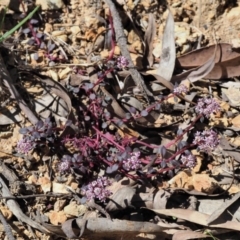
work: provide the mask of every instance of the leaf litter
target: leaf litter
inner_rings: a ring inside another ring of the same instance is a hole
[[[198,239],[221,235],[226,231],[239,231],[239,152],[238,134],[239,128],[238,90],[239,50],[226,43],[206,46],[190,51],[181,56],[176,44],[183,43],[180,53],[189,48],[188,41],[181,40],[176,21],[176,7],[161,5],[155,12],[150,10],[155,3],[144,2],[118,1],[118,6],[110,0],[91,3],[69,1],[72,12],[67,18],[67,6],[52,6],[52,8],[61,8],[61,12],[41,11],[29,23],[1,44],[1,117],[1,154],[2,162],[0,167],[1,197],[1,230],[1,237],[12,239],[60,239],[64,238],[105,239],[138,239],[154,237],[158,239]],[[6,220],[12,222],[17,220],[18,228],[8,228]],[[12,14],[11,7],[6,16],[6,31]],[[47,13],[46,24],[38,17]],[[9,47],[11,42],[17,51],[13,54]],[[156,45],[161,53],[159,58],[155,53]],[[20,0],[23,14],[27,11]],[[149,9],[148,15],[138,10]],[[25,228],[21,223],[27,224],[32,230]],[[21,236],[20,229],[24,229],[26,233]],[[139,22],[133,18],[137,14]]]

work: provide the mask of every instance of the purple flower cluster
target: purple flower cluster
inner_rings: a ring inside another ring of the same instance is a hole
[[[117,58],[117,67],[121,69],[124,68],[126,68],[128,66],[129,62],[124,56],[121,56]]]
[[[188,92],[188,88],[183,84],[180,85],[174,88],[173,92],[176,94],[180,94],[187,93]]]
[[[214,149],[215,148],[216,148],[219,143],[219,140],[218,135],[215,131],[211,130],[206,130],[202,132],[197,132],[195,135],[195,140],[194,138],[193,144],[196,144],[200,150],[209,152],[209,151]]]
[[[196,157],[194,155],[190,154],[188,155],[182,155],[181,158],[182,163],[186,165],[187,167],[191,168],[195,167],[196,163]]]
[[[124,160],[123,161],[123,167],[126,171],[135,170],[139,169],[141,166],[141,160],[139,159],[140,153],[139,151],[135,151],[137,152],[132,152],[130,157]]]
[[[17,146],[17,152],[19,153],[26,154],[31,150],[33,149],[35,145],[34,144],[33,142],[28,140],[29,139],[23,138],[22,139],[18,141]]]
[[[84,193],[86,196],[88,200],[90,200],[96,198],[100,200],[101,201],[105,201],[107,197],[109,197],[111,194],[111,192],[104,188],[110,185],[110,181],[105,177],[99,177],[97,180],[93,181],[87,185],[87,190],[84,191]]]
[[[200,99],[199,99],[197,104],[195,108],[196,112],[202,114],[207,117],[209,117],[211,113],[217,113],[215,112],[220,111],[220,106],[218,102],[213,98],[202,98]]]
[[[72,164],[71,161],[68,160],[68,159],[64,159],[59,163],[58,168],[60,172],[64,172],[69,171],[70,168]]]

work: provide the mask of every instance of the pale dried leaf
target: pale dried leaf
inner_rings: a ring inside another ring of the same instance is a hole
[[[66,214],[62,211],[57,212],[53,211],[50,211],[49,216],[48,214],[50,222],[54,225],[58,225],[60,223],[64,223],[67,219]]]
[[[172,240],[186,240],[195,239],[208,238],[209,236],[200,232],[196,232],[189,230],[180,230],[176,232],[173,236]]]
[[[152,55],[153,47],[153,41],[156,34],[156,27],[154,15],[151,13],[149,13],[148,18],[148,26],[144,36],[145,47],[143,57],[143,65],[147,64],[147,61],[150,68],[153,64],[153,53]],[[145,65],[144,67],[146,67]]]
[[[122,188],[121,188],[116,192],[114,194],[111,198],[110,202],[107,204],[106,209],[108,211],[112,211],[124,209],[131,206],[132,204],[132,199],[136,191],[137,190],[131,187],[124,187]]]
[[[212,223],[221,216],[222,213],[227,210],[228,207],[229,209],[229,205],[230,206],[240,198],[240,193],[237,193],[232,199],[228,200],[221,205],[220,208],[219,208],[211,214],[207,220],[207,223],[210,224]]]
[[[208,219],[210,215],[205,214],[195,211],[187,209],[162,209],[154,210],[150,209],[153,211],[158,214],[175,217],[181,219],[183,219],[187,221],[202,225],[203,226],[213,227],[230,229],[234,230],[239,231],[240,227],[240,223],[236,221],[227,221],[224,223],[212,224],[208,225],[207,220]]]
[[[191,82],[195,82],[203,78],[209,74],[213,68],[215,64],[214,60],[215,58],[215,53],[206,63],[201,66],[195,68],[182,73],[175,76],[173,76],[172,80],[171,78],[171,82],[175,83],[176,82],[180,82],[187,79]]]
[[[171,80],[175,65],[176,55],[175,43],[174,32],[174,21],[172,13],[169,11],[163,36],[162,45],[162,51],[160,64],[157,70],[157,75],[158,75],[169,81]]]

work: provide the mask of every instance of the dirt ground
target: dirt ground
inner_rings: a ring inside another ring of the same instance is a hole
[[[0,0],[0,72],[0,109],[0,239],[9,240],[37,239],[50,240],[73,239],[176,239],[239,239],[240,224],[239,196],[240,98],[239,70],[240,60],[240,1],[228,0],[134,0],[35,0]],[[209,150],[203,150],[197,144],[198,134],[208,130],[216,132],[205,133],[205,137],[212,137],[208,143]],[[5,34],[16,26],[32,11],[36,11],[6,38]],[[207,103],[201,113],[196,110],[200,99],[205,99]],[[194,164],[180,159],[194,156]],[[183,85],[185,89],[180,94],[173,89]],[[214,105],[208,115],[204,112],[212,103]],[[120,36],[123,31],[125,38]]]

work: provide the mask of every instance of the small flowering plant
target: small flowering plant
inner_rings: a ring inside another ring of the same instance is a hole
[[[93,199],[97,199],[104,202],[111,194],[111,192],[105,188],[110,185],[110,181],[105,177],[99,177],[99,178],[91,182],[86,186],[86,190],[83,190],[83,193],[86,197],[89,200]]]
[[[208,117],[213,113],[218,113],[216,112],[220,111],[220,106],[218,102],[213,98],[203,98],[199,99],[197,104],[195,108],[195,111],[199,114],[204,115],[202,116]]]
[[[154,144],[149,144],[137,138],[131,137],[121,137],[115,130],[110,130],[110,126],[114,126],[120,127],[125,123],[131,123],[141,117],[146,117],[153,110],[161,111],[161,105],[170,97],[176,97],[180,94],[188,92],[183,84],[174,89],[172,95],[160,98],[156,102],[140,112],[132,108],[131,113],[127,114],[125,118],[120,119],[112,116],[108,109],[108,107],[111,102],[111,98],[97,94],[93,91],[94,85],[89,83],[83,83],[78,93],[82,96],[86,95],[86,101],[87,105],[79,105],[79,111],[81,112],[79,120],[79,128],[85,126],[84,134],[72,136],[68,136],[63,139],[59,139],[56,128],[49,118],[45,122],[41,121],[34,126],[23,128],[19,132],[23,134],[23,138],[17,143],[17,151],[21,153],[25,154],[41,145],[55,146],[57,144],[64,152],[67,146],[71,146],[76,152],[72,154],[66,153],[61,156],[58,168],[61,174],[67,174],[71,172],[82,176],[83,183],[88,183],[82,188],[83,194],[87,200],[95,199],[104,203],[112,193],[105,188],[110,185],[109,178],[113,178],[120,179],[125,176],[134,180],[149,179],[153,179],[160,174],[168,174],[172,175],[182,168],[193,168],[196,164],[196,157],[190,152],[194,148],[206,153],[210,153],[219,143],[218,133],[212,129],[207,129],[203,131],[194,131],[195,124],[204,116],[206,120],[210,115],[215,113],[220,110],[220,106],[216,100],[212,98],[205,98],[199,99],[195,107],[197,115],[193,121],[184,129],[179,129],[175,138],[166,144],[158,146]],[[190,133],[194,136],[192,142],[183,141],[184,135]],[[174,153],[167,150],[174,145],[178,148]],[[100,171],[104,173],[101,177],[96,178]],[[135,148],[133,144],[137,144],[141,147]]]
[[[75,104],[77,124],[80,132],[60,138],[59,130],[55,125],[53,121],[49,118],[44,121],[39,121],[36,125],[22,128],[20,132],[24,137],[18,141],[16,149],[19,153],[28,154],[32,149],[37,149],[42,146],[47,146],[50,154],[57,155],[59,161],[57,169],[62,175],[72,174],[78,176],[82,185],[83,195],[89,200],[95,199],[101,202],[106,201],[112,193],[106,189],[110,184],[110,178],[118,180],[124,177],[137,181],[156,180],[159,175],[167,175],[171,176],[183,168],[194,168],[196,164],[196,158],[192,153],[192,149],[197,149],[201,152],[210,153],[219,143],[218,134],[212,129],[206,129],[202,131],[196,131],[195,126],[198,121],[207,121],[211,114],[216,114],[220,109],[219,103],[214,98],[208,97],[199,98],[194,108],[196,114],[190,124],[183,129],[179,129],[176,133],[176,137],[166,144],[154,144],[144,140],[139,137],[123,136],[121,133],[122,126],[130,126],[140,119],[147,118],[152,111],[161,113],[169,98],[179,98],[179,103],[187,93],[189,89],[183,84],[174,87],[173,91],[163,96],[156,97],[152,103],[140,110],[133,107],[129,107],[129,112],[125,112],[125,116],[120,117],[112,111],[113,105],[111,105],[114,100],[111,95],[102,92],[100,86],[110,86],[109,77],[109,73],[115,73],[117,69],[124,69],[128,67],[129,63],[128,59],[122,56],[114,58],[111,52],[108,62],[100,70],[96,67],[98,79],[94,82],[84,81],[78,86],[68,88],[72,95]],[[49,49],[54,48],[53,44],[49,44]]]

